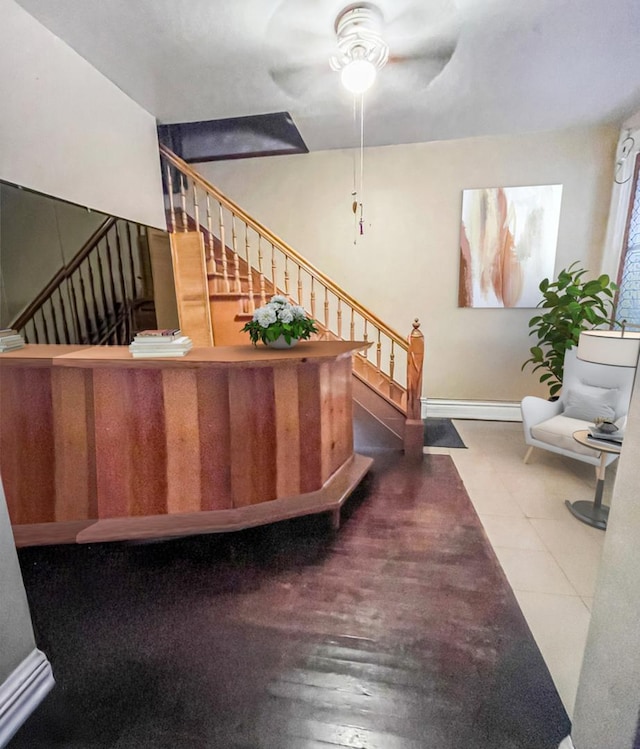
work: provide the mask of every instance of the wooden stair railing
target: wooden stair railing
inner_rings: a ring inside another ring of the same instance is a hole
[[[60,269],[27,307],[9,325],[20,332],[28,343],[83,344],[125,344],[130,342],[136,318],[142,308],[149,303],[151,295],[145,287],[145,273],[142,267],[144,246],[140,239],[146,231],[145,227],[123,219],[108,217],[89,238],[71,261]]]
[[[350,340],[372,341],[375,345],[354,356],[354,374],[372,387],[403,414],[407,414],[408,341],[338,286],[335,282],[310,263],[291,247],[207,181],[190,166],[162,144],[160,148],[169,229],[177,241],[180,234],[199,230],[204,253],[203,268],[197,272],[201,276],[215,278],[218,290],[223,293],[242,295],[246,302],[246,314],[252,314],[256,307],[266,303],[271,292],[282,293],[305,308],[312,317],[317,320],[325,335]]]

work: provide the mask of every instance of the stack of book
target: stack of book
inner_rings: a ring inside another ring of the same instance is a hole
[[[0,329],[0,353],[22,348],[25,344],[23,337],[15,330],[6,328],[8,329]]]
[[[140,331],[134,338],[129,347],[130,352],[134,358],[156,358],[185,356],[192,347],[192,340],[187,336],[183,335],[179,329],[155,329]]]
[[[595,442],[604,442],[609,443],[615,446],[619,446],[622,444],[624,436],[624,430],[619,429],[613,432],[606,432],[600,431],[597,427],[593,426],[588,428],[588,439]]]

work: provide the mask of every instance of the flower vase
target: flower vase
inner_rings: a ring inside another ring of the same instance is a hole
[[[285,339],[284,335],[280,335],[279,337],[272,341],[266,342],[267,346],[274,349],[286,349],[291,348],[297,344],[300,339],[292,337],[289,344]]]

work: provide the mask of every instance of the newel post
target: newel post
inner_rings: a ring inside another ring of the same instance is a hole
[[[408,338],[407,385],[407,417],[404,432],[404,451],[406,455],[421,457],[423,453],[424,433],[424,426],[421,416],[422,379],[424,356],[424,337],[420,329],[420,321],[416,318],[413,323],[413,329]]]

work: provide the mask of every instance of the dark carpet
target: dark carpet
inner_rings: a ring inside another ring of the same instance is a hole
[[[203,536],[140,545],[123,543],[29,548],[19,552],[38,640],[52,664],[58,684],[9,744],[11,749],[177,749],[336,749],[555,749],[571,727],[548,672],[448,455],[426,456],[421,463],[392,451],[376,453],[374,470],[343,509],[343,528],[334,532],[326,515],[299,519],[236,534]]]
[[[456,429],[451,420],[446,418],[428,418],[424,420],[424,445],[432,447],[461,448],[467,448]]]

